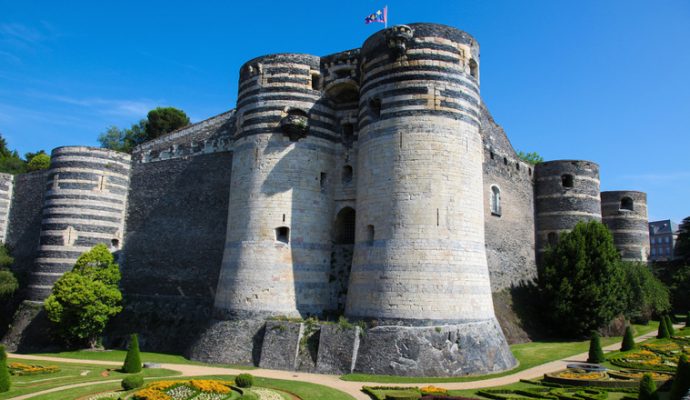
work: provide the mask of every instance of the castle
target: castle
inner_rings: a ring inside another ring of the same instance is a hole
[[[132,331],[140,332],[142,346],[150,350],[185,350],[193,359],[330,373],[362,372],[403,375],[448,376],[503,371],[516,365],[495,315],[491,294],[535,278],[538,254],[581,220],[601,220],[609,226],[624,260],[646,260],[649,245],[645,193],[627,191],[599,193],[599,168],[594,162],[575,160],[548,161],[534,166],[519,160],[502,128],[495,123],[480,95],[479,43],[468,34],[448,26],[420,23],[392,27],[375,33],[359,48],[323,57],[301,54],[274,54],[250,60],[240,68],[237,108],[138,146],[131,155],[90,147],[55,148],[49,170],[0,178],[0,235],[13,250],[17,270],[30,276],[26,297],[13,328],[15,335],[30,324],[31,308],[49,296],[52,284],[73,265],[78,255],[98,243],[106,243],[117,253],[123,276],[124,312],[113,323],[108,335],[114,341]],[[292,318],[340,316],[367,325],[330,324]]]

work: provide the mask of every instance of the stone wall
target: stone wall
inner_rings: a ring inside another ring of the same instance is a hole
[[[9,220],[9,215],[12,197],[13,183],[13,176],[9,174],[0,173],[0,242],[5,243],[6,239]]]
[[[154,162],[132,164],[131,187],[126,223],[126,241],[121,255],[122,287],[125,306],[123,314],[114,321],[112,333],[114,338],[132,332],[140,332],[145,349],[178,350],[191,340],[194,333],[210,320],[210,307],[213,301],[221,261],[226,227],[232,157],[229,151]]]
[[[482,105],[481,111],[482,121],[481,130],[484,156],[483,165],[485,235],[487,259],[490,274],[492,291],[497,292],[523,282],[529,282],[536,278],[534,203],[533,166],[524,162],[518,158],[504,131],[494,120],[486,106]]]

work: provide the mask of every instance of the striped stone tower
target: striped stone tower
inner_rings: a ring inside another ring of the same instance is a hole
[[[34,269],[31,273],[28,294],[28,300],[42,301],[48,296],[53,285],[63,273],[71,270],[79,255],[100,243],[105,243],[114,251],[122,246],[127,194],[129,187],[130,155],[100,148],[76,147],[59,147],[53,150],[45,194],[39,247]]]
[[[13,176],[9,174],[0,173],[0,243],[5,243],[7,237],[7,233],[9,221],[9,215],[12,197],[13,181]]]
[[[331,258],[331,222],[333,208],[331,180],[334,176],[334,148],[337,137],[329,128],[327,109],[317,103],[320,99],[320,57],[300,54],[279,54],[257,58],[246,63],[241,69],[237,107],[237,126],[234,147],[226,245],[215,300],[215,316],[220,319],[259,318],[276,315],[294,317],[321,313],[329,302],[328,278]]]
[[[558,160],[536,164],[535,169],[535,187],[536,229],[538,258],[547,246],[555,244],[562,233],[570,230],[580,221],[601,220],[600,182],[599,177],[599,166],[591,161],[573,160]]]
[[[360,347],[357,371],[381,374],[412,375],[459,375],[507,369],[515,364],[494,315],[485,250],[482,177],[482,143],[479,131],[479,45],[471,36],[454,28],[435,24],[411,24],[381,31],[368,38],[362,49],[362,76],[360,96],[356,234],[355,251],[346,308],[348,318],[374,320],[380,327],[369,330]],[[487,339],[470,349],[461,344],[468,338],[480,336]],[[440,358],[430,342],[447,343],[447,352]]]
[[[637,191],[606,191],[601,193],[602,218],[614,237],[614,243],[624,261],[637,261],[646,262],[649,254],[650,247],[648,222],[647,199],[646,193]]]

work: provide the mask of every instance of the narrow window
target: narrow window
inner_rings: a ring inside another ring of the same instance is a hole
[[[476,61],[474,59],[470,59],[469,63],[470,71],[470,75],[476,79],[478,78],[478,65]]]
[[[373,117],[376,119],[380,118],[382,106],[381,100],[378,98],[374,98],[369,101],[369,107],[372,118]]]
[[[491,214],[495,216],[501,216],[501,202],[500,189],[495,185],[491,187],[490,202],[490,206]]]
[[[574,180],[572,175],[568,174],[565,174],[561,176],[562,184],[563,187],[568,188],[572,188],[574,185]]]
[[[321,77],[319,73],[312,73],[311,76],[311,84],[312,90],[320,90],[321,86]]]
[[[548,244],[551,246],[555,246],[557,243],[558,242],[558,238],[557,233],[553,232],[550,232],[547,236]]]
[[[494,160],[495,156],[492,150],[490,153],[490,159],[493,160]]]
[[[436,225],[439,226],[440,224],[440,212],[438,208],[437,207],[436,214]]]
[[[113,239],[112,238],[111,243],[112,247],[117,249],[118,247],[119,249],[119,239],[115,239],[117,238]]]
[[[287,244],[289,241],[289,237],[290,229],[287,227],[279,227],[275,229],[276,233],[276,241],[282,242]]]
[[[374,244],[373,243],[375,239],[375,229],[373,225],[367,225],[367,239],[368,243],[370,246]]]
[[[282,214],[282,221],[285,222],[286,216],[285,214]]]
[[[621,200],[620,209],[622,210],[626,210],[633,211],[634,209],[634,204],[632,198],[628,197],[623,197]]]
[[[353,124],[349,123],[346,123],[342,125],[343,142],[347,145],[349,145],[353,142],[354,138],[354,129]]]
[[[353,174],[353,170],[352,166],[348,165],[345,165],[342,170],[342,183],[344,184],[348,184],[352,182]]]
[[[98,191],[104,191],[106,186],[106,177],[104,176],[100,176],[99,179],[98,187]]]
[[[653,248],[651,250],[651,255],[654,256],[656,255],[656,250],[657,249]]]
[[[519,172],[520,168],[519,162],[516,162],[516,170],[518,170]]]
[[[532,169],[530,168],[528,168],[528,175],[531,176],[532,174]]]
[[[63,234],[64,247],[65,246],[74,246],[75,243],[77,239],[77,233],[75,229],[71,226],[68,226]]]
[[[323,172],[321,172],[320,175],[320,189],[323,193],[326,189],[327,185],[327,173]]]
[[[503,160],[504,164],[504,165],[508,165],[508,161],[506,157],[505,156]]]

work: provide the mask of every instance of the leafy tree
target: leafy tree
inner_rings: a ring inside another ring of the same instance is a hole
[[[16,174],[26,172],[26,166],[24,161],[20,157],[16,151],[12,151],[7,147],[7,143],[0,133],[0,172],[5,173]]]
[[[159,107],[150,111],[147,116],[148,122],[146,126],[146,132],[147,140],[150,140],[185,126],[189,125],[190,121],[187,115],[181,110],[171,107]]]
[[[642,378],[640,382],[638,400],[659,400],[659,394],[658,396],[656,385],[651,375],[652,374],[645,373]]]
[[[50,156],[41,150],[40,152],[34,155],[30,158],[25,158],[28,160],[27,169],[29,172],[48,169],[50,165]]]
[[[590,340],[590,344],[587,362],[590,363],[601,363],[606,361],[601,345],[599,333],[595,331],[593,331]]]
[[[114,263],[113,257],[104,244],[99,244],[79,257],[72,271],[65,273],[55,284],[51,294],[46,300],[44,306],[48,317],[54,324],[61,336],[68,342],[87,342],[94,349],[97,345],[97,340],[110,318],[114,316],[122,310],[121,303],[122,295],[117,286],[121,278],[118,264]]]
[[[669,311],[671,307],[669,290],[659,279],[655,277],[651,270],[646,264],[637,262],[630,262],[623,265],[623,269],[625,273],[625,284],[627,295],[627,304],[625,316],[635,322],[645,324],[651,319],[652,315],[658,315],[663,314]]]
[[[604,326],[626,309],[624,285],[624,274],[619,254],[614,245],[612,235],[601,222],[579,222],[571,232],[563,234],[556,245],[547,249],[539,274],[539,285],[542,297],[542,303],[545,309],[543,314],[550,320],[550,326],[558,327],[562,334],[571,337],[581,337]]]
[[[682,354],[679,359],[677,368],[676,373],[672,385],[669,397],[670,400],[680,400],[690,389],[690,362],[685,354]]]
[[[3,244],[0,244],[0,300],[10,298],[19,287],[18,281],[13,273],[9,268],[13,264],[14,260],[9,254],[7,247]]]
[[[687,266],[678,267],[671,277],[671,281],[670,288],[673,308],[676,310],[685,310],[690,309],[690,266],[686,265]]]
[[[2,345],[0,345],[0,393],[9,391],[11,384],[10,380],[10,376],[7,364],[7,355],[5,351],[5,347]]]
[[[658,339],[665,339],[670,338],[670,334],[668,330],[668,326],[665,318],[662,316],[660,319],[658,331],[657,336]]]
[[[522,151],[518,151],[517,156],[521,159],[527,163],[534,165],[544,162],[544,160],[542,156],[541,156],[536,152],[534,152],[526,153]]]
[[[130,340],[127,353],[124,362],[122,369],[122,372],[129,373],[139,373],[142,369],[142,365],[139,347],[137,334],[131,334]]]
[[[633,350],[636,346],[634,339],[632,327],[629,324],[626,328],[622,343],[621,350],[622,351],[626,351]]]
[[[681,223],[679,227],[677,240],[675,250],[675,254],[680,257],[686,262],[690,262],[690,216],[687,216]]]

